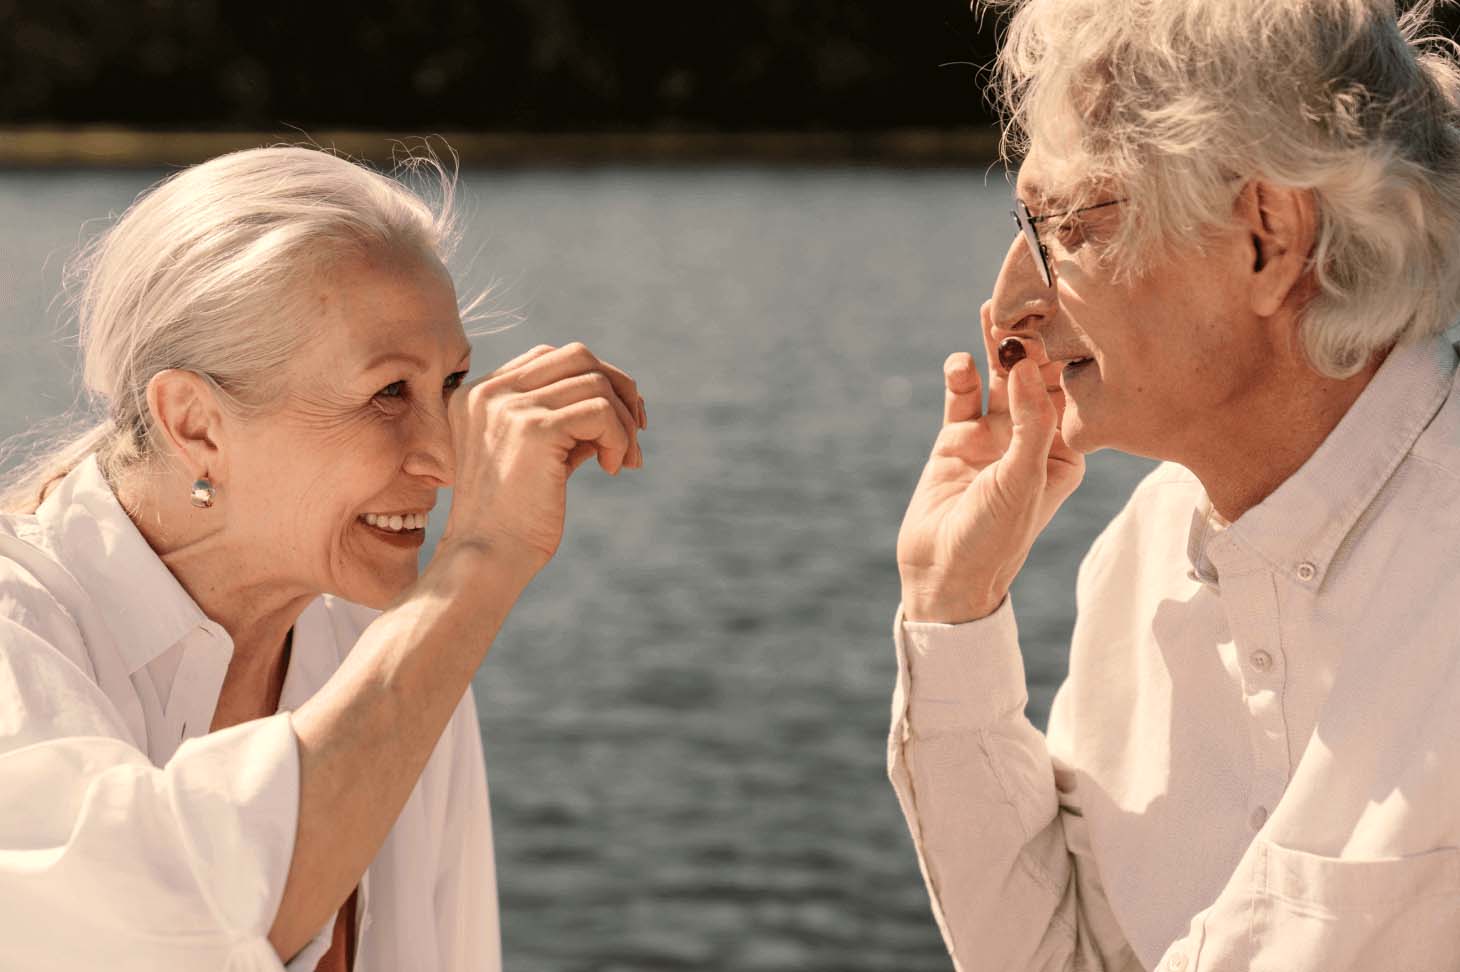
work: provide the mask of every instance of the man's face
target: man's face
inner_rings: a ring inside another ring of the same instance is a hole
[[[1154,256],[1136,280],[1117,284],[1112,266],[1101,258],[1103,246],[1138,198],[1040,225],[1054,284],[1046,288],[1024,240],[1016,236],[1005,257],[990,306],[995,342],[1011,334],[1040,337],[1048,360],[1043,369],[1048,384],[1062,389],[1062,433],[1071,447],[1087,453],[1106,446],[1158,459],[1186,455],[1191,437],[1209,433],[1225,409],[1238,409],[1262,346],[1243,289],[1248,284],[1237,269],[1244,257],[1245,235],[1239,230],[1224,230],[1205,238],[1203,252],[1194,243]],[[1020,170],[1016,192],[1034,215],[1069,210],[1069,203],[1043,193],[1037,158],[1031,157]],[[1119,198],[1119,193],[1108,193],[1095,199]]]

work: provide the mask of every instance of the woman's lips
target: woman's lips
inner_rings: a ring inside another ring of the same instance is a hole
[[[359,526],[371,535],[386,543],[399,548],[418,548],[424,543],[425,529],[404,529],[400,531],[392,531],[367,524],[363,519],[356,519]]]

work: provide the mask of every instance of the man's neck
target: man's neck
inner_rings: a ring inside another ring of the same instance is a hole
[[[1320,375],[1300,361],[1272,373],[1237,406],[1217,410],[1210,424],[1189,440],[1182,456],[1172,458],[1186,466],[1201,481],[1215,511],[1230,523],[1264,500],[1308,461],[1355,403],[1379,369],[1387,353],[1379,353],[1355,376],[1337,380]]]

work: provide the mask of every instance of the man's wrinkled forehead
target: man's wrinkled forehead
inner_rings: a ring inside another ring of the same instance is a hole
[[[1031,155],[1023,160],[1018,167],[1015,180],[1015,194],[1021,200],[1034,212],[1042,211],[1058,201],[1059,194],[1051,190],[1044,172],[1041,168],[1037,159]]]
[[[1115,187],[1096,179],[1082,179],[1074,166],[1063,166],[1057,175],[1050,171],[1032,151],[1019,164],[1015,181],[1015,194],[1036,214],[1061,211],[1087,204],[1091,200],[1117,194]]]

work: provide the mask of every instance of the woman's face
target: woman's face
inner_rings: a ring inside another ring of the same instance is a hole
[[[228,442],[226,497],[229,529],[253,531],[251,542],[240,546],[260,560],[238,566],[281,586],[330,593],[373,607],[383,608],[418,577],[418,554],[425,535],[418,518],[433,513],[438,490],[453,483],[454,459],[446,403],[469,369],[470,348],[461,323],[453,285],[445,268],[433,256],[393,251],[352,258],[309,284],[306,324],[316,336],[290,366],[286,390],[277,410],[235,426]]]

